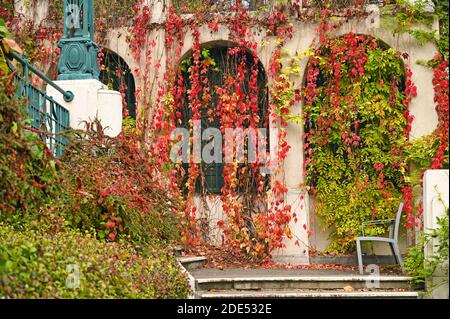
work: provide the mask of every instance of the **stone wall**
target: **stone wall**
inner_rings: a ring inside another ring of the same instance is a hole
[[[327,245],[328,232],[321,229],[319,220],[314,214],[314,198],[309,196],[305,190],[303,166],[304,157],[303,146],[303,127],[297,124],[290,123],[287,129],[288,134],[287,140],[291,148],[285,161],[282,174],[288,188],[287,202],[291,204],[300,220],[297,224],[292,224],[294,239],[287,241],[287,249],[277,252],[281,260],[308,262],[308,246],[322,251]],[[351,19],[335,32],[336,38],[350,32],[361,34],[371,35],[381,40],[394,49],[409,54],[406,62],[411,68],[418,95],[411,101],[410,110],[414,118],[410,138],[414,139],[432,132],[437,124],[437,114],[434,107],[432,80],[433,74],[431,70],[418,64],[418,60],[430,60],[436,51],[434,44],[419,45],[410,35],[393,36],[390,31],[385,30],[375,14],[375,20],[365,19]],[[117,54],[125,60],[134,75],[137,88],[143,86],[143,74],[146,48],[142,48],[141,63],[137,63],[132,56],[126,38],[129,34],[126,28],[110,30],[107,36],[105,47]],[[316,24],[295,21],[293,25],[294,33],[292,39],[288,40],[284,47],[293,53],[302,51],[311,47],[316,35]],[[165,36],[163,29],[150,34],[146,40],[155,40],[155,45],[152,49],[153,66],[158,60],[162,65],[157,75],[155,68],[151,68],[148,75],[152,82],[152,94],[155,95],[158,82],[163,80],[165,65],[166,52],[164,44]],[[267,71],[269,65],[269,59],[275,47],[275,39],[255,29],[251,40],[260,44],[257,51],[259,58]],[[229,31],[225,25],[219,25],[219,32],[211,33],[206,25],[200,28],[200,41],[205,45],[216,45],[230,40]],[[147,0],[153,7],[152,22],[162,23],[167,15],[168,1],[160,0]],[[193,41],[191,32],[186,32],[184,39],[184,46],[182,50],[182,55],[188,55]],[[299,87],[304,80],[307,61],[306,57],[301,63],[302,72],[295,80],[295,85]],[[382,245],[375,245],[375,254],[390,254],[389,248]],[[221,216],[220,207],[215,199],[211,199],[209,203],[214,202],[213,216]],[[314,236],[308,237],[303,224],[314,229]],[[401,237],[400,249],[405,252],[406,242],[404,233]],[[294,113],[302,113],[302,103],[297,103],[294,107]],[[271,130],[270,143],[276,145],[276,138]],[[304,202],[299,203],[296,199],[300,194],[304,194]],[[438,30],[437,21],[431,29]],[[300,247],[293,244],[295,240],[299,240]],[[215,239],[216,243],[220,241],[220,237]],[[138,69],[141,74],[136,73]]]
[[[283,177],[289,190],[287,196],[287,203],[292,204],[293,210],[300,218],[299,222],[291,225],[295,238],[286,242],[287,248],[277,253],[280,261],[288,261],[307,262],[307,248],[311,247],[321,251],[325,249],[328,244],[328,238],[329,232],[320,228],[320,221],[314,214],[314,198],[308,196],[304,189],[303,162],[304,158],[303,145],[303,127],[296,124],[290,123],[287,129],[288,134],[287,140],[291,148],[285,161],[284,166]],[[414,118],[410,138],[414,139],[430,133],[437,127],[437,114],[434,108],[432,80],[433,74],[431,70],[417,63],[417,61],[431,59],[436,51],[434,44],[418,45],[415,39],[408,35],[393,36],[391,32],[384,29],[379,21],[369,22],[370,19],[352,19],[335,32],[336,38],[350,32],[374,36],[396,50],[408,53],[407,62],[413,73],[413,80],[417,88],[417,97],[413,99],[410,105],[410,110]],[[284,47],[291,52],[300,52],[310,48],[316,36],[316,24],[295,22],[293,26],[294,32],[292,39],[288,40]],[[132,70],[136,68],[143,69],[143,65],[137,65],[129,53],[128,44],[124,41],[127,30],[122,29],[110,31],[108,41],[108,48],[113,50],[126,60]],[[275,47],[275,38],[254,30],[254,35],[249,40],[259,43],[257,53],[264,67],[268,69],[271,55]],[[200,28],[200,42],[205,46],[219,45],[230,41],[228,28],[220,24],[218,32],[211,33],[206,25]],[[165,66],[164,31],[158,31],[150,34],[149,39],[155,40],[156,46],[152,49],[154,58],[159,59],[163,70]],[[184,38],[184,46],[182,50],[182,57],[189,55],[193,40],[192,35],[188,31]],[[221,206],[218,199],[208,199],[209,204],[213,203],[211,213],[216,218],[222,215]],[[375,243],[373,249],[374,254],[390,255],[390,250],[386,245]],[[301,64],[302,72],[295,80],[295,85],[299,87],[304,80],[306,67],[308,60],[304,59]],[[160,17],[160,22],[167,13],[163,5],[158,5],[152,17]],[[406,250],[407,242],[405,231],[400,234],[400,248],[403,254]],[[303,203],[295,203],[295,197],[304,192],[305,198]],[[313,234],[309,239],[303,224],[313,228]],[[297,103],[294,107],[294,113],[302,113],[302,103]],[[273,133],[269,138],[272,145],[276,144],[276,139]],[[137,88],[142,84],[142,77],[136,77]],[[221,241],[220,232],[216,232],[216,243]],[[197,209],[205,215],[205,207]],[[294,245],[294,241],[299,239],[300,246]],[[431,29],[437,30],[438,26],[436,22]],[[160,78],[155,81],[161,80],[163,72],[159,73]]]

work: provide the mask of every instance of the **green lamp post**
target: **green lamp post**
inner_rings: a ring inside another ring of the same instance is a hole
[[[57,46],[61,49],[58,65],[58,80],[99,79],[99,69],[97,60],[98,46],[95,42],[94,37],[94,15],[93,0],[64,0],[64,33]]]

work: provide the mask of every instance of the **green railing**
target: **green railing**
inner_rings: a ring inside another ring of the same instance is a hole
[[[55,156],[59,158],[62,154],[65,146],[67,145],[67,140],[60,134],[69,129],[70,112],[43,91],[33,86],[29,79],[30,72],[35,74],[49,85],[50,85],[63,95],[65,101],[72,101],[74,96],[72,92],[64,90],[55,83],[49,79],[41,72],[32,66],[26,58],[21,56],[14,52],[14,58],[22,65],[22,69],[16,78],[18,85],[18,96],[27,98],[28,104],[28,117],[32,120],[31,127],[40,133],[41,136]]]

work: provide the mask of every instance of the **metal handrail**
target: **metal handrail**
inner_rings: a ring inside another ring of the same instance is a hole
[[[13,57],[18,61],[24,66],[25,66],[48,84],[54,88],[63,95],[64,99],[64,101],[69,102],[71,102],[74,98],[74,94],[70,91],[66,91],[59,86],[51,80],[40,71],[31,65],[27,59],[21,56],[16,52],[12,50]]]

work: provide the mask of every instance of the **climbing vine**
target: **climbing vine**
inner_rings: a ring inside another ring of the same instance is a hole
[[[435,92],[434,101],[436,104],[436,109],[438,116],[438,125],[435,133],[439,139],[439,145],[438,150],[432,160],[432,169],[441,169],[448,166],[449,142],[449,97],[448,93],[449,87],[448,61],[443,60],[442,56],[436,55],[437,64],[434,70],[433,86]]]
[[[402,197],[405,202],[406,224],[408,228],[417,227],[421,211],[413,205],[413,184],[409,169],[410,163],[416,160],[420,143],[430,146],[420,162],[435,168],[448,167],[448,58],[442,39],[411,27],[417,22],[427,25],[432,21],[422,5],[412,6],[404,1],[383,1],[383,7],[391,11],[391,19],[383,20],[395,34],[407,32],[421,43],[432,41],[439,43],[440,55],[433,61],[435,98],[439,124],[432,140],[408,141],[413,119],[407,107],[417,94],[406,55],[388,48],[374,37],[350,33],[335,40],[332,34],[350,19],[366,18],[365,0],[278,1],[258,6],[259,1],[221,1],[225,6],[211,8],[200,1],[175,2],[175,7],[162,0],[161,17],[154,16],[153,5],[143,0],[126,0],[122,6],[111,0],[96,1],[96,40],[101,45],[107,45],[108,30],[124,28],[131,55],[137,67],[131,70],[140,81],[135,93],[138,106],[136,133],[144,142],[157,167],[152,174],[167,180],[173,197],[180,199],[184,244],[199,244],[210,227],[202,222],[204,205],[213,195],[197,185],[206,183],[202,163],[191,162],[184,166],[170,161],[170,151],[175,142],[171,137],[171,131],[183,125],[190,131],[190,146],[195,143],[193,121],[206,117],[224,133],[226,128],[257,128],[262,124],[273,129],[277,162],[273,162],[270,178],[260,172],[261,164],[233,161],[223,165],[223,183],[219,196],[225,217],[217,226],[222,230],[226,246],[235,252],[246,252],[251,258],[266,259],[275,249],[284,247],[284,239],[293,237],[290,225],[299,218],[285,199],[288,191],[284,176],[283,166],[291,148],[287,139],[288,125],[305,125],[304,147],[305,155],[304,169],[306,180],[305,190],[309,187],[317,202],[316,210],[327,228],[332,228],[332,241],[329,250],[342,253],[351,249],[362,220],[390,218]],[[36,62],[54,66],[59,54],[56,44],[61,34],[62,8],[59,1],[50,2],[48,18],[38,23],[14,15],[14,1],[3,0],[0,11],[12,32],[21,35],[22,46]],[[229,71],[221,73],[222,86],[212,85],[209,75],[215,72],[216,62],[202,42],[203,31],[218,36],[224,29],[228,30],[231,45],[225,52],[233,63]],[[316,36],[311,48],[303,52],[290,52],[286,45],[294,36],[294,23],[309,22],[317,25]],[[260,77],[265,77],[268,98],[262,115],[257,109],[265,97],[257,83]],[[306,82],[303,86],[295,80],[302,72],[302,60],[308,58]],[[265,46],[270,46],[265,71],[257,53]],[[183,56],[187,41],[191,41],[189,56]],[[296,201],[305,206],[305,194],[300,194]],[[303,119],[296,111],[303,100]],[[299,226],[310,235],[312,231],[304,224]],[[374,227],[373,234],[380,234],[384,229]],[[188,111],[190,120],[183,122],[183,115]],[[47,72],[56,77],[54,67]]]
[[[384,48],[372,37],[349,33],[341,39],[327,39],[311,58],[307,76],[304,113],[307,126],[305,137],[305,146],[307,157],[305,161],[307,180],[312,186],[318,201],[316,211],[326,228],[332,229],[330,251],[342,253],[352,247],[355,238],[359,233],[361,223],[366,220],[391,218],[397,207],[407,168],[397,155],[401,153],[411,127],[412,118],[407,110],[411,98],[406,95],[415,95],[415,89],[408,78],[406,91],[402,87],[406,76],[400,54],[391,49]],[[374,235],[382,234],[384,229],[372,229]]]
[[[248,39],[251,35],[251,30],[246,23],[247,13],[243,6],[232,7],[236,15],[227,22],[231,32],[230,39],[235,45],[226,50],[226,60],[231,62],[221,74],[222,87],[212,86],[207,75],[215,70],[217,64],[209,55],[208,50],[202,49],[199,39],[200,34],[196,22],[190,25],[193,41],[191,57],[181,62],[181,68],[174,72],[176,80],[168,82],[171,93],[171,103],[162,105],[164,112],[158,111],[161,116],[154,117],[156,127],[160,128],[167,122],[164,113],[170,117],[171,129],[175,126],[175,122],[182,123],[182,112],[191,114],[188,127],[193,133],[193,122],[205,116],[211,125],[219,117],[219,126],[222,133],[229,128],[259,128],[261,124],[267,128],[267,121],[272,115],[278,119],[281,107],[277,101],[281,99],[273,99],[274,103],[269,104],[264,115],[259,112],[260,104],[266,99],[260,91],[265,89],[258,86],[261,69],[259,60],[256,53],[258,44]],[[287,190],[282,181],[275,181],[270,194],[266,191],[264,175],[260,174],[261,165],[246,162],[239,164],[237,158],[233,156],[232,163],[228,162],[223,165],[224,182],[220,198],[226,219],[218,222],[218,226],[223,230],[225,243],[233,250],[246,252],[250,257],[257,258],[267,257],[274,249],[283,247],[283,236],[290,236],[290,230],[287,225],[291,219],[290,206],[284,204],[283,197]],[[187,222],[184,237],[187,242],[196,243],[203,233],[197,222],[198,216],[197,207],[194,203],[197,183],[204,184],[205,178],[202,165],[191,162],[185,171],[180,165],[172,170],[174,181],[179,171],[184,172],[174,183],[186,193],[186,206],[184,218]],[[167,25],[170,31],[166,38],[167,50],[177,50],[170,45],[183,45],[175,42],[173,34],[177,35],[181,34],[181,18],[170,9]],[[285,128],[286,124],[283,120],[278,137],[280,141],[279,157],[283,160],[289,148],[284,140],[286,136]],[[278,68],[277,54],[272,59],[274,67],[270,67],[270,76],[277,75]],[[289,35],[290,29],[277,28],[280,41]],[[167,137],[171,130],[166,130],[163,139],[158,139],[160,147],[167,147]],[[215,18],[208,26],[212,33],[218,31]],[[279,93],[275,88],[269,90],[272,96]],[[269,202],[269,210],[264,207],[263,202]],[[187,79],[190,87],[185,87]],[[190,142],[196,143],[194,136]],[[226,154],[226,144],[222,147]],[[204,190],[203,196],[209,196]],[[217,101],[211,105],[212,100]],[[170,114],[176,115],[174,119]]]

